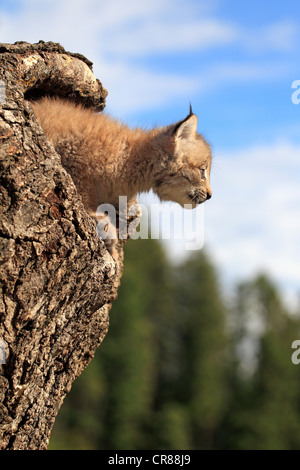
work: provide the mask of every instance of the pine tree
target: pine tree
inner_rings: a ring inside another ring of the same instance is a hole
[[[246,449],[262,449],[266,450],[291,449],[299,448],[300,440],[299,391],[299,373],[296,366],[291,362],[291,343],[299,337],[300,327],[299,318],[291,317],[281,299],[277,288],[267,276],[261,275],[251,281],[240,285],[238,291],[236,314],[243,326],[236,337],[237,343],[236,352],[241,354],[246,349],[240,347],[242,343],[248,344],[248,352],[251,356],[252,368],[248,376],[237,376],[233,396],[231,415],[227,424],[227,432],[231,438],[226,442],[231,448]]]
[[[192,447],[196,449],[213,449],[216,445],[216,436],[219,423],[222,417],[227,395],[226,375],[227,371],[227,355],[228,339],[226,333],[226,309],[222,296],[216,272],[205,252],[201,251],[192,255],[177,271],[177,316],[180,320],[181,324],[180,332],[182,340],[182,372],[176,392],[179,400],[188,406],[191,420],[192,442]]]
[[[105,422],[105,435],[103,441],[99,442],[100,446],[117,449],[134,449],[149,448],[153,445],[152,441],[152,412],[158,372],[157,365],[160,360],[161,349],[159,337],[165,333],[160,330],[158,321],[163,316],[162,311],[169,308],[166,296],[169,271],[169,266],[161,245],[156,240],[135,240],[128,243],[125,250],[125,269],[119,293],[119,297],[112,308],[110,331],[101,351],[101,357],[109,386],[109,393],[107,398]]]
[[[179,449],[217,448],[219,424],[223,416],[227,398],[227,357],[229,345],[225,327],[226,311],[216,273],[207,255],[203,252],[195,253],[178,267],[170,265],[160,244],[154,240],[138,240],[128,242],[125,251],[125,268],[118,299],[112,308],[109,333],[86,372],[76,383],[64,406],[55,428],[52,442],[54,447],[109,449]]]

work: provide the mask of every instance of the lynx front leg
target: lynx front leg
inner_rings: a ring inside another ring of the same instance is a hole
[[[115,226],[111,221],[109,217],[108,212],[100,213],[102,212],[97,212],[90,215],[97,221],[97,226],[96,228],[98,237],[102,239],[105,244],[107,249],[115,260],[117,263],[118,259],[118,255],[116,250],[117,240],[118,242],[117,230]]]
[[[142,213],[141,207],[136,200],[132,200],[128,203],[124,204],[119,203],[119,210],[115,211],[115,209],[109,213],[112,207],[109,205],[104,204],[98,207],[98,211],[89,213],[97,221],[97,234],[104,242],[108,251],[109,251],[118,264],[118,253],[116,248],[118,240],[126,240],[129,238],[134,238],[134,235],[139,224]]]
[[[142,212],[141,206],[135,201],[132,205],[128,205],[128,236],[129,238],[133,238],[136,231],[140,223]]]
[[[140,222],[141,214],[142,216],[142,211],[140,206],[137,202],[135,198],[128,201],[125,196],[124,200],[120,198],[119,203],[118,218],[119,238],[125,240],[129,238],[132,238]]]

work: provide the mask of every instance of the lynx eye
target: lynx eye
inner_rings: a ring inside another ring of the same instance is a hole
[[[202,168],[200,168],[200,171],[201,179],[206,180],[206,169]]]

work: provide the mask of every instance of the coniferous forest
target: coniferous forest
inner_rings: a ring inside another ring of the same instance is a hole
[[[191,256],[179,265],[173,266],[168,259],[161,244],[155,240],[136,240],[127,243],[125,251],[125,269],[118,297],[111,311],[109,332],[94,358],[79,379],[75,382],[60,411],[53,430],[49,448],[53,449],[166,450],[221,449],[300,449],[300,366],[292,362],[292,342],[300,338],[300,315],[289,310],[273,280],[263,274],[238,284],[230,295],[222,291],[218,272],[206,251],[191,252]]]

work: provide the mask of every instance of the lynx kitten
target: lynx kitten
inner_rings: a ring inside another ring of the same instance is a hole
[[[86,208],[90,215],[95,216],[99,204],[108,203],[118,207],[119,196],[127,196],[129,205],[135,203],[137,193],[153,190],[161,200],[174,201],[182,206],[186,204],[193,208],[210,198],[212,194],[209,183],[211,160],[210,148],[202,136],[197,133],[197,118],[191,108],[188,116],[178,123],[148,131],[140,129],[132,129],[104,114],[98,114],[79,105],[57,98],[45,98],[32,103],[36,115],[45,133],[61,157],[63,165],[71,175]],[[113,252],[116,242],[116,230],[108,221],[105,230],[109,233],[106,241],[108,249]],[[100,220],[106,216],[100,214]]]

